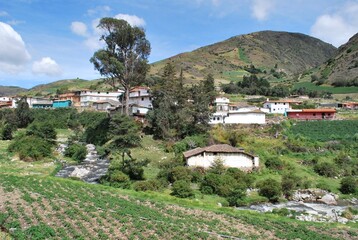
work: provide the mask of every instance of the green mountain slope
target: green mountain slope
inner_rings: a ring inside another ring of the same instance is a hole
[[[19,93],[27,91],[27,89],[19,87],[13,86],[0,86],[0,96],[13,96],[18,94]]]
[[[358,86],[358,32],[345,44],[339,47],[336,55],[331,58],[320,67],[319,74],[322,79],[327,83],[331,84],[335,86]]]
[[[215,79],[220,80],[228,81],[240,79],[245,74],[249,73],[244,69],[252,64],[257,68],[268,71],[275,69],[288,75],[292,75],[301,73],[306,70],[320,65],[336,53],[336,48],[318,39],[299,33],[278,32],[272,31],[263,31],[244,35],[236,36],[224,41],[200,48],[191,52],[183,53],[161,61],[152,64],[150,75],[152,78],[161,73],[161,69],[169,62],[176,66],[178,70],[183,69],[185,75],[188,80],[193,82],[199,79],[203,79],[206,75],[210,73],[214,75]]]

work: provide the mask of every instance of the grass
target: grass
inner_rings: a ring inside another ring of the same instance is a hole
[[[330,92],[334,94],[340,94],[357,93],[358,91],[358,87],[336,87],[325,85],[318,86],[313,83],[309,82],[299,82],[294,84],[294,89],[297,89],[301,87],[304,87],[309,90],[316,91],[325,91]]]

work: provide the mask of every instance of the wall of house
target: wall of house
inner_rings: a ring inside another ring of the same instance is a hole
[[[132,114],[135,115],[137,114],[142,115],[146,115],[149,110],[149,108],[134,106],[132,108]]]
[[[139,97],[130,97],[129,100],[129,104],[134,104],[144,107],[148,108],[152,108],[152,104],[151,97],[149,96],[141,96]]]
[[[54,101],[53,104],[53,108],[64,108],[72,106],[71,105],[71,101],[69,100],[65,100],[67,101]]]
[[[210,153],[203,153],[202,155],[198,155],[190,157],[187,160],[187,165],[190,166],[198,166],[206,168],[210,167],[215,160],[219,158],[219,159],[223,160],[225,166],[230,167],[234,167],[239,168],[243,170],[250,170],[255,167],[259,167],[259,160],[257,157],[256,159],[250,156],[243,153],[216,153],[218,154]]]
[[[282,114],[286,112],[286,110],[290,109],[290,104],[286,102],[287,103],[275,102],[270,102],[268,103],[264,103],[264,108],[268,108],[270,111],[270,113],[278,113]]]
[[[322,115],[323,113],[302,112],[301,112],[289,112],[288,114],[288,118],[292,119],[307,120],[330,120],[335,118],[335,113],[324,113],[324,116]]]
[[[150,95],[150,90],[148,89],[143,88],[139,88],[139,89],[132,90],[129,94],[129,97],[140,97],[145,96],[149,97]]]
[[[118,101],[118,97],[124,93],[119,91],[117,92],[104,92],[86,91],[82,91],[80,97],[81,107],[88,107],[92,105],[92,103],[90,102],[105,100],[111,100]]]
[[[224,123],[227,124],[265,124],[265,114],[263,113],[230,113],[227,115],[229,116],[224,119]]]

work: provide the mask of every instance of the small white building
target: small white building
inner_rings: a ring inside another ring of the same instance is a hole
[[[227,116],[223,118],[223,123],[228,124],[265,124],[266,120],[266,113],[258,109],[254,110],[238,111],[230,111],[227,115]]]
[[[144,108],[151,109],[152,107],[152,97],[150,93],[150,87],[138,86],[131,89],[129,95],[129,105],[136,105]]]
[[[116,109],[117,107],[121,106],[121,104],[117,99],[117,101],[109,99],[108,100],[104,100],[96,101],[92,103],[92,108],[98,111],[108,111],[112,109]]]
[[[225,97],[217,97],[214,103],[216,108],[216,112],[212,115],[210,119],[209,124],[265,124],[266,120],[266,114],[264,109],[260,109],[256,107],[246,105],[241,107],[238,103],[236,104],[230,104],[230,100]]]
[[[109,100],[119,101],[119,97],[123,94],[123,91],[121,90],[116,91],[118,92],[105,92],[90,90],[82,90],[80,94],[80,104],[82,108],[87,108],[92,106],[94,101],[95,102]]]
[[[253,155],[245,152],[243,149],[239,149],[226,144],[221,144],[217,145],[214,145],[203,148],[196,148],[192,150],[187,151],[183,153],[185,159],[188,166],[195,166],[207,168],[211,166],[216,159],[220,159],[226,167],[231,167],[238,168],[245,171],[250,171],[259,167],[259,157]]]
[[[302,103],[298,101],[286,100],[268,100],[264,102],[263,107],[270,110],[268,111],[271,113],[284,114],[286,111],[292,109],[292,104],[298,104]]]
[[[229,106],[230,100],[228,98],[224,97],[216,97],[215,102],[214,100],[214,105],[216,108],[216,112],[225,112],[229,111]]]

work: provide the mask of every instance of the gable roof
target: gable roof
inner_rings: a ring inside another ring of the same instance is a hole
[[[201,148],[200,147],[187,151],[183,153],[184,157],[187,158],[194,156],[195,156],[204,152],[217,153],[241,153],[252,157],[256,157],[255,156],[244,152],[244,149],[240,148],[233,147],[227,144],[219,144],[215,145],[212,145],[207,147]]]

